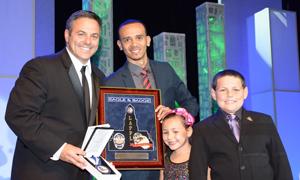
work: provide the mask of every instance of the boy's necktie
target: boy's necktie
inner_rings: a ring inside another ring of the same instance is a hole
[[[227,115],[228,123],[237,141],[239,142],[240,136],[240,129],[237,118],[239,118],[235,115]]]

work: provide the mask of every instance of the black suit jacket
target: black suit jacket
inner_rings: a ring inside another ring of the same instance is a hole
[[[240,141],[238,143],[230,129],[223,112],[219,111],[215,114],[195,125],[192,137],[192,147],[189,164],[190,175],[190,179],[195,180],[206,180],[207,166],[211,167],[211,176],[212,180],[292,180],[292,175],[287,156],[275,126],[270,116],[268,115],[243,109],[242,114],[240,134]]]
[[[168,63],[164,62],[160,62],[149,60],[149,64],[151,68],[154,78],[157,89],[160,89],[161,93],[162,100],[162,104],[171,108],[175,108],[175,101],[179,103],[181,107],[185,108],[195,117],[198,113],[198,106],[196,98],[192,96],[183,82],[182,82],[173,69]],[[127,61],[121,68],[107,78],[105,82],[106,86],[118,87],[122,87],[135,88],[135,85],[132,76],[128,67]]]
[[[83,179],[88,176],[76,167],[62,161],[54,161],[49,159],[65,142],[80,147],[84,137],[87,127],[95,123],[95,118],[97,113],[98,97],[99,82],[104,78],[104,74],[95,67],[92,67],[92,75],[94,91],[93,96],[93,100],[89,122],[84,118],[82,104],[80,82],[70,58],[65,48],[64,50],[54,55],[35,58],[25,64],[11,92],[6,111],[6,119],[7,123],[17,136],[17,140],[13,163],[11,179],[16,179],[46,180],[61,179]]]

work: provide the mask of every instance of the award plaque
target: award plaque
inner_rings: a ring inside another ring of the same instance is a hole
[[[100,88],[99,97],[99,124],[109,124],[114,131],[102,155],[106,160],[111,162],[119,169],[159,169],[163,168],[163,146],[160,122],[156,118],[155,108],[161,104],[160,99],[160,91],[156,89],[147,90],[143,89],[113,88],[108,88],[104,87]]]

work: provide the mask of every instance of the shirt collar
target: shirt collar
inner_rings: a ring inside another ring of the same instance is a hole
[[[234,115],[238,117],[238,119],[239,121],[242,117],[242,108],[239,109],[239,110],[234,113]],[[229,114],[222,110],[221,110],[223,113],[225,117],[225,120],[226,118]]]
[[[128,67],[131,73],[136,76],[140,76],[140,75],[142,71],[144,69],[139,66],[130,62],[128,62]],[[148,73],[151,73],[151,69],[149,65],[149,62],[148,64],[147,62],[146,67]]]
[[[74,56],[72,52],[66,47],[67,51],[74,66],[77,73],[80,72],[80,71],[82,67],[83,66],[87,66],[86,69],[86,74],[91,74],[92,70],[91,72],[91,65],[90,58],[86,64],[82,64],[78,58]]]

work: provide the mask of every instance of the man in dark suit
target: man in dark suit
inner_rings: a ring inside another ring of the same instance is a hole
[[[66,28],[64,33],[66,44],[66,48],[56,54],[42,57],[38,57],[26,63],[21,72],[10,95],[6,111],[6,121],[9,126],[17,136],[17,140],[13,163],[11,179],[17,180],[21,179],[42,180],[62,180],[89,179],[89,174],[84,170],[86,163],[82,156],[86,153],[80,149],[86,130],[89,125],[94,125],[97,112],[99,83],[104,79],[104,74],[90,63],[90,58],[97,50],[100,36],[101,20],[95,13],[88,11],[77,11],[70,16],[66,24]],[[83,87],[87,88],[85,92]]]
[[[147,52],[147,47],[150,46],[151,38],[147,34],[145,26],[140,20],[129,19],[122,23],[119,27],[119,39],[117,42],[118,47],[126,54],[127,61],[123,66],[109,77],[105,83],[106,86],[137,88],[152,88],[161,89],[162,105],[159,105],[156,110],[158,119],[160,119],[169,111],[175,107],[175,100],[181,106],[188,110],[192,115],[196,116],[198,112],[198,105],[196,99],[194,98],[169,64],[165,62],[159,62],[148,59]],[[151,179],[151,180],[159,178],[159,171],[122,171],[122,179]],[[146,72],[147,79],[145,80],[144,72]]]
[[[200,122],[194,128],[192,139],[192,146],[189,164],[190,176],[191,180],[206,180],[207,176],[207,167],[211,167],[211,180],[292,180],[292,174],[286,153],[275,126],[270,116],[265,114],[246,110],[242,106],[248,94],[248,90],[245,84],[244,78],[239,72],[232,70],[225,70],[216,74],[213,79],[211,93],[212,97],[217,103],[220,108],[217,113]]]

